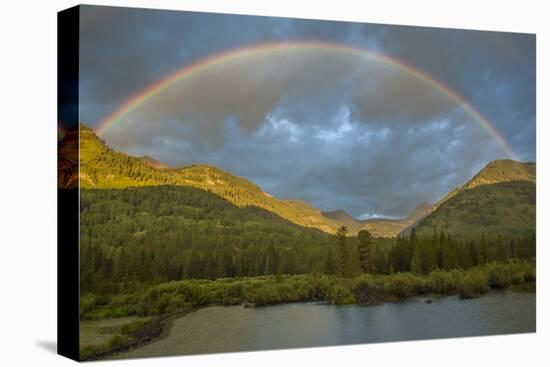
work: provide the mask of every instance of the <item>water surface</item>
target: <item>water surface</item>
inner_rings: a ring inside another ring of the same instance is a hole
[[[426,298],[416,297],[402,303],[388,303],[376,306],[338,306],[315,303],[298,303],[256,308],[245,308],[241,306],[219,306],[200,309],[175,321],[169,335],[165,338],[126,353],[119,355],[115,358],[131,358],[185,354],[211,353],[321,346],[423,339],[535,332],[535,293],[493,292],[476,299],[462,300],[455,296],[451,296],[433,299],[433,303],[425,303]]]

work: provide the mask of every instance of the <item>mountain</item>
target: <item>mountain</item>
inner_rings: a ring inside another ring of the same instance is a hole
[[[378,237],[395,237],[407,228],[412,226],[427,215],[431,211],[432,205],[426,202],[422,202],[405,218],[396,220],[390,219],[375,219],[363,221],[362,229],[366,229]]]
[[[419,204],[414,210],[405,220],[405,221],[409,223],[409,225],[414,224],[422,219],[427,215],[429,214],[432,209],[433,205],[429,203],[424,201]]]
[[[63,166],[59,165],[59,183],[61,187],[75,186],[80,179],[81,188],[117,189],[131,187],[167,185],[189,186],[208,191],[224,198],[230,202],[240,207],[255,206],[273,213],[300,226],[316,228],[329,233],[334,233],[338,227],[338,224],[323,217],[319,210],[304,202],[293,200],[279,200],[266,193],[259,187],[246,179],[231,174],[218,168],[202,164],[196,164],[178,168],[169,168],[154,160],[131,156],[115,151],[98,138],[94,131],[83,124],[80,124],[80,134],[76,131],[68,132],[58,146],[60,161],[66,162]],[[77,162],[64,161],[64,156],[75,157],[74,152],[80,137],[80,172],[74,168]]]
[[[320,213],[326,218],[336,221],[344,223],[351,223],[349,224],[359,223],[359,221],[346,212],[342,210],[338,210],[334,211],[322,212]]]
[[[321,212],[322,216],[327,219],[335,223],[339,226],[346,226],[351,234],[356,234],[359,230],[363,229],[364,225],[362,221],[356,219],[346,212],[342,210],[337,210],[335,211]]]
[[[497,160],[489,163],[469,181],[462,186],[455,189],[434,206],[432,211],[425,218],[418,222],[416,229],[418,233],[426,235],[432,233],[434,229],[444,231],[454,236],[463,237],[474,237],[483,234],[491,235],[521,236],[535,229],[536,215],[536,163],[524,163],[511,160]],[[409,231],[410,227],[403,232]]]
[[[464,186],[465,189],[470,189],[478,186],[505,182],[522,181],[536,183],[536,164],[532,162],[524,163],[507,159],[509,160],[496,160],[489,163],[477,174],[469,181]]]
[[[419,220],[423,218],[430,212],[432,205],[426,202],[421,202],[407,217],[400,219],[391,219],[379,218],[375,219],[359,220],[353,217],[344,211],[340,210],[328,212],[322,212],[322,215],[326,218],[331,220],[340,225],[344,225],[348,227],[350,233],[355,234],[360,230],[365,229],[372,233],[376,237],[388,238],[396,236],[406,228],[416,224]]]
[[[117,189],[130,187],[171,185],[193,187],[213,193],[240,207],[256,206],[300,226],[315,228],[328,233],[333,233],[342,225],[347,226],[352,235],[363,229],[367,229],[376,237],[390,237],[407,233],[414,224],[420,233],[431,233],[434,227],[453,234],[478,234],[483,231],[506,234],[520,234],[534,227],[535,217],[535,195],[536,163],[523,163],[510,160],[493,161],[489,164],[464,185],[451,191],[447,196],[434,205],[422,202],[408,217],[398,220],[386,219],[358,220],[343,211],[323,212],[305,202],[297,200],[283,200],[275,198],[250,181],[212,166],[196,164],[178,168],[171,168],[150,157],[134,157],[114,150],[97,137],[93,130],[81,124],[79,131],[68,131],[58,145],[59,187],[76,187],[79,181],[82,188]],[[80,139],[80,151],[78,151],[78,139]]]
[[[425,212],[426,203],[420,205],[409,217],[399,220],[381,219],[362,221],[356,219],[343,211],[327,212],[322,213],[316,208],[305,202],[298,200],[281,200],[273,197],[251,182],[215,167],[202,164],[196,164],[178,168],[171,168],[149,156],[135,157],[113,150],[95,134],[95,132],[84,124],[80,124],[79,130],[68,131],[58,146],[59,154],[59,187],[76,187],[79,181],[82,188],[117,189],[132,187],[167,185],[189,186],[212,192],[241,207],[254,206],[264,209],[298,225],[319,229],[328,233],[333,233],[342,225],[346,225],[352,235],[363,229],[368,229],[375,237],[393,237],[406,227],[416,222]],[[78,170],[78,163],[74,157],[80,157],[80,169]],[[80,156],[78,154],[78,139],[80,139]]]

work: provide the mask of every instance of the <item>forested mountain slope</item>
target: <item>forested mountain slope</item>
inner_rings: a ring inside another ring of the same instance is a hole
[[[482,233],[492,237],[498,235],[518,237],[524,235],[535,228],[536,220],[536,163],[523,163],[510,160],[500,160],[491,162],[463,186],[454,190],[434,206],[434,210],[417,224],[417,232],[422,235],[431,233],[433,229],[442,230],[456,237],[477,237]]]

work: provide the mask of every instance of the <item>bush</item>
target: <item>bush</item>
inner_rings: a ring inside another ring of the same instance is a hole
[[[489,291],[488,279],[487,275],[483,272],[479,270],[472,270],[465,274],[459,287],[459,293],[461,298],[473,298],[478,297],[483,294]]]
[[[257,306],[261,306],[280,303],[281,299],[278,293],[274,287],[268,286],[261,286],[259,287],[255,287],[249,290],[248,294],[246,296],[246,300],[251,303]]]
[[[536,271],[534,267],[528,267],[530,268],[526,269],[523,275],[524,281],[527,282],[535,282],[536,280]]]
[[[99,307],[103,306],[107,304],[107,300],[104,296],[90,293],[86,293],[80,297],[80,314],[81,316]]]
[[[344,287],[343,285],[337,284],[332,289],[329,294],[328,299],[329,303],[337,305],[353,304],[357,302],[356,301],[353,295],[348,288]]]
[[[220,298],[221,296],[221,303],[224,305],[236,305],[241,304],[244,298],[244,287],[242,283],[238,282],[237,283],[226,285],[221,291]]]
[[[535,290],[536,270],[534,261],[518,260],[510,260],[503,263],[490,263],[468,270],[434,271],[426,276],[420,276],[409,273],[400,273],[388,275],[365,274],[353,279],[346,279],[325,275],[307,275],[265,276],[210,280],[186,280],[169,282],[151,286],[147,289],[139,289],[132,293],[114,295],[106,297],[89,293],[83,294],[80,301],[80,319],[101,319],[137,315],[143,316],[177,312],[183,308],[213,304],[238,305],[246,301],[260,306],[285,302],[305,301],[315,299],[337,304],[357,303],[366,305],[405,299],[412,296],[428,292],[442,294],[459,293],[461,297],[476,297],[486,292],[489,287]]]
[[[361,291],[361,290],[384,286],[384,282],[382,281],[382,277],[370,274],[362,274],[362,275],[358,277],[354,280],[353,287],[354,291]]]
[[[274,285],[274,290],[278,295],[279,300],[285,302],[292,302],[297,301],[297,293],[291,285],[292,284],[284,283],[276,283],[278,284]]]
[[[386,292],[398,299],[405,299],[417,294],[424,288],[424,283],[422,278],[413,275],[409,273],[397,273],[388,277],[384,287],[385,287]]]
[[[491,263],[486,265],[485,269],[487,272],[489,280],[489,285],[493,288],[498,288],[503,289],[513,285],[519,285],[525,282],[531,282],[535,281],[535,269],[533,265],[526,261],[522,260],[511,260],[505,263]]]
[[[315,291],[313,287],[310,283],[305,280],[300,280],[302,281],[299,281],[295,288],[296,294],[297,294],[296,299],[298,301],[303,301],[310,300],[314,297]]]
[[[322,276],[318,277],[311,277],[307,280],[312,288],[312,298],[316,298],[320,300],[328,300],[330,292],[335,284],[335,278],[327,276]]]
[[[427,291],[429,292],[441,294],[446,294],[456,290],[456,282],[455,278],[452,273],[443,271],[434,271],[429,274],[427,282]]]
[[[86,313],[92,310],[96,307],[96,296],[88,293],[89,294],[81,295],[80,300],[80,314],[81,316]]]
[[[352,289],[354,295],[357,303],[367,305],[378,304],[384,302],[388,297],[387,293],[385,289],[384,284],[383,277],[368,274],[364,274],[357,278],[354,282]]]
[[[503,289],[507,287],[512,284],[512,279],[514,274],[513,269],[514,271],[512,264],[500,264],[492,263],[487,265],[486,269],[488,278],[488,283],[491,288],[496,288]],[[523,282],[523,276],[521,276],[521,282]]]

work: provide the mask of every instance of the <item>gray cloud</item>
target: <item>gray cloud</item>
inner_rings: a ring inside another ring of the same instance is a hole
[[[213,67],[173,85],[124,117],[105,134],[106,141],[114,147],[133,154],[148,154],[174,166],[198,162],[213,164],[254,181],[276,197],[304,199],[323,210],[345,209],[357,217],[366,213],[391,216],[404,216],[423,200],[434,202],[468,178],[490,160],[507,157],[494,139],[462,108],[432,86],[403,70],[375,59],[354,55],[306,49],[258,55]],[[527,35],[285,19],[174,12],[84,7],[81,46],[81,119],[93,126],[135,92],[184,65],[216,53],[265,41],[304,39],[335,42],[373,49],[416,66],[453,88],[489,118],[506,138],[521,159],[535,160],[534,37]]]

